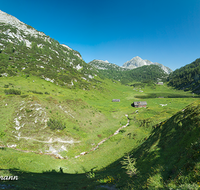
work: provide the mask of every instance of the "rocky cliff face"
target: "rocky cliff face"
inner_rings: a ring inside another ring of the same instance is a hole
[[[80,53],[72,49],[66,45],[62,44],[41,32],[26,24],[22,22],[16,18],[0,10],[0,76],[15,76],[23,73],[28,75],[30,74],[38,76],[44,79],[56,84],[65,85],[71,87],[76,84],[80,86],[84,83],[84,88],[90,84],[94,77],[97,70],[87,64],[83,61]]]
[[[49,41],[50,43],[50,37],[48,37],[42,32],[40,32],[36,30],[30,26],[22,22],[13,16],[6,13],[0,10],[0,23],[5,25],[9,25],[18,29],[15,32],[10,29],[5,30],[7,31],[2,31],[3,34],[7,34],[10,38],[16,38],[20,41],[22,41],[26,42],[26,46],[29,47],[31,47],[31,42],[28,40],[27,40],[25,36],[28,35],[29,35],[36,38],[41,37],[43,37],[45,41]],[[11,39],[10,42],[12,41],[13,42]],[[23,30],[23,35],[22,33]]]
[[[130,69],[134,69],[145,65],[157,65],[163,69],[167,74],[171,74],[169,73],[173,72],[171,69],[161,64],[155,62],[155,63],[152,62],[148,60],[144,60],[138,56],[137,56],[133,58],[129,61],[125,62],[122,66],[122,68]]]

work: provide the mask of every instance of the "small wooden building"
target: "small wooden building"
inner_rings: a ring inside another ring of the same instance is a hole
[[[113,99],[112,102],[120,102],[120,99]]]
[[[163,82],[158,82],[155,84],[159,85],[163,85]]]
[[[134,102],[133,105],[135,107],[146,107],[147,103],[146,101],[141,101],[139,102]]]

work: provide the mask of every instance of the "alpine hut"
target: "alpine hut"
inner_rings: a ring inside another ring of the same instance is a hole
[[[120,99],[113,99],[112,102],[120,102]]]
[[[136,107],[146,107],[147,103],[146,101],[141,101],[139,102],[134,102],[133,106]]]
[[[158,82],[155,84],[159,85],[163,85],[163,82]]]

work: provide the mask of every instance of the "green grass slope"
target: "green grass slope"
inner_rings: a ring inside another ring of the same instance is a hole
[[[133,186],[138,188],[159,189],[198,189],[200,186],[200,157],[199,153],[200,149],[200,119],[199,121],[200,113],[200,102],[197,101],[183,109],[167,120],[157,125],[153,126],[153,130],[150,135],[148,139],[141,145],[134,149],[131,153],[133,157],[137,159],[137,163],[136,166],[139,172],[138,176],[132,178],[135,184]]]
[[[16,76],[14,77],[2,77],[0,81],[0,97],[1,101],[0,118],[1,125],[0,130],[0,175],[4,176],[8,175],[19,176],[19,181],[0,181],[4,185],[14,185],[13,188],[18,189],[96,189],[104,189],[110,186],[120,189],[124,189],[133,187],[137,189],[143,189],[148,187],[153,189],[158,188],[178,187],[182,182],[177,183],[175,176],[177,171],[176,169],[174,175],[169,173],[173,168],[173,164],[177,162],[179,151],[188,147],[186,141],[189,133],[184,137],[183,128],[185,121],[181,116],[182,112],[178,112],[190,103],[195,102],[193,96],[188,92],[174,90],[165,85],[161,86],[150,85],[141,83],[134,83],[134,86],[124,86],[119,83],[99,79],[98,88],[88,90],[70,89],[53,84],[35,76],[31,76],[27,78]],[[130,177],[126,174],[126,170],[122,168],[121,162],[125,153],[128,152],[136,158],[136,167],[139,172],[137,176]],[[120,131],[117,135],[113,136],[100,146],[94,151],[89,151],[101,141],[114,133],[119,128],[127,123],[126,113],[130,120],[129,126]],[[158,184],[158,178],[154,176],[152,168],[158,169],[160,166],[169,168],[168,173],[156,174],[160,177],[165,177],[165,181]],[[147,108],[135,108],[130,105],[135,101],[140,101],[147,100]],[[21,95],[9,94],[6,95],[5,90],[13,89],[21,91]],[[189,107],[184,111],[189,119],[189,113],[196,113],[199,109]],[[165,159],[174,157],[172,155],[173,149],[175,152],[174,158],[168,163],[164,163]],[[198,114],[197,117],[188,122],[196,125]],[[180,162],[185,164],[185,155],[182,155]],[[83,152],[88,152],[88,154],[75,158],[78,155]],[[172,182],[167,182],[169,174],[173,178]],[[196,178],[189,178],[191,183],[193,182],[197,183]],[[199,142],[191,137],[190,143]],[[120,99],[120,102],[112,102],[112,99]],[[180,149],[175,142],[176,137],[180,145]],[[166,96],[166,98],[154,98],[158,96]],[[170,149],[169,145],[171,146],[175,144],[175,148]],[[180,142],[179,136],[185,138]],[[151,181],[147,185],[147,179]],[[167,138],[173,140],[168,142]],[[181,92],[182,96],[178,97]],[[182,118],[181,123],[178,121]],[[147,162],[146,157],[149,158]]]
[[[122,85],[106,81],[100,83],[97,88],[86,91],[78,89],[71,90],[65,87],[61,87],[34,76],[31,76],[26,79],[23,77],[15,76],[17,77],[2,77],[0,83],[1,87],[0,89],[1,107],[0,111],[2,124],[0,129],[3,137],[2,145],[9,147],[16,147],[21,150],[28,150],[45,153],[54,151],[52,149],[59,149],[62,156],[71,156],[73,157],[81,152],[89,150],[99,141],[111,134],[117,129],[120,123],[125,118],[126,108],[120,110],[118,106],[112,103],[112,98],[122,98],[121,91],[115,89],[115,85],[119,87]],[[11,92],[20,91],[22,95],[8,94],[4,92]],[[128,87],[121,87],[128,90]],[[74,145],[74,144],[78,144],[78,148]],[[127,104],[127,102],[119,105]]]

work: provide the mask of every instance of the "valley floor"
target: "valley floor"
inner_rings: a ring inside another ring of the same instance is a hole
[[[27,189],[198,189],[200,185],[200,159],[199,152],[200,146],[199,135],[199,111],[200,104],[199,97],[188,92],[174,90],[166,85],[160,86],[142,86],[139,82],[131,86],[124,86],[118,83],[104,80],[97,90],[67,89],[30,75],[25,81],[23,77],[10,78],[5,76],[0,82],[0,169],[0,176],[18,176],[18,180],[9,181],[5,180],[0,180],[0,188]],[[134,101],[147,101],[147,108],[136,108],[131,106]],[[4,91],[9,89],[17,89],[21,91],[21,95],[5,95]],[[112,102],[112,99],[120,99],[120,102]],[[127,154],[131,156],[128,160],[123,156]],[[5,89],[5,85],[10,86]],[[130,159],[134,158],[135,162]]]

